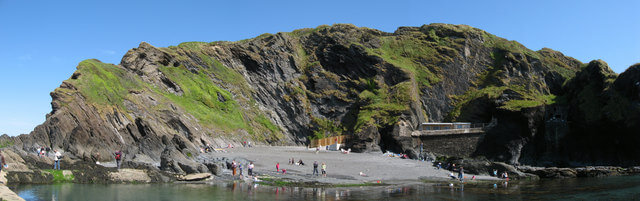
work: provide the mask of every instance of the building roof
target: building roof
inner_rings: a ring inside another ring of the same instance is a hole
[[[456,124],[454,125],[465,124],[472,124],[468,122],[424,122],[426,123],[422,123],[422,125],[452,125]]]

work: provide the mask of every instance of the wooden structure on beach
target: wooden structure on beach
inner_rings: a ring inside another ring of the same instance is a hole
[[[317,139],[311,140],[309,147],[314,147],[327,146],[335,144],[344,144],[348,138],[348,136],[346,135],[339,135],[341,136],[336,136],[319,139]]]

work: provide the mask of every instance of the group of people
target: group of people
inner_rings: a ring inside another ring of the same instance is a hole
[[[299,159],[298,163],[297,161],[296,163],[294,158],[291,158],[288,163],[290,165],[300,165],[304,166],[306,164],[301,160],[303,159]]]
[[[63,157],[63,154],[56,149],[53,149],[53,156],[54,164],[53,169],[56,170],[60,170],[60,161]],[[117,169],[120,169],[123,156],[123,153],[119,150],[114,153],[114,157],[116,161],[116,165]],[[37,155],[41,157],[49,156],[49,152],[51,149],[47,147],[42,147],[37,149]],[[98,153],[96,160],[97,161],[99,157]],[[99,164],[99,162],[96,163]]]
[[[461,181],[462,182],[464,182],[464,168],[463,166],[459,166],[457,169],[454,163],[452,166],[448,166],[447,170],[451,171],[449,175],[452,179],[457,179]],[[458,174],[457,178],[455,177],[454,172],[458,173]],[[475,179],[475,176],[472,178]]]
[[[234,159],[231,164],[232,174],[235,178],[236,175],[243,176],[244,176],[243,172],[243,168],[242,164],[237,162]],[[253,162],[250,162],[247,166],[246,164],[247,170],[247,175],[251,177],[255,176],[254,175],[253,172],[254,166]]]
[[[46,147],[42,146],[42,147],[37,149],[37,155],[41,157],[49,156],[49,153],[51,149],[48,147]]]
[[[318,162],[316,161],[314,161],[313,167],[313,171],[312,175],[319,176],[318,173]],[[322,176],[325,177],[326,177],[326,165],[323,161],[321,166]]]
[[[319,172],[318,169],[319,165],[318,161],[314,161],[313,166],[313,170],[312,175],[317,176],[319,176]],[[291,158],[288,164],[291,165],[304,165],[304,163],[301,158],[296,164],[294,158]],[[326,169],[327,167],[325,163],[323,162],[322,161],[320,168],[321,166],[321,170],[322,176],[326,177]],[[286,174],[286,169],[281,169],[279,163],[276,163],[276,172],[280,173],[281,172],[283,173],[281,174]]]
[[[509,177],[507,171],[503,171],[503,172],[499,177],[498,174],[498,170],[494,169],[493,170],[493,176],[504,179],[508,181],[509,179]]]
[[[55,149],[53,151],[54,166],[53,169],[58,170],[60,170],[60,159],[62,159],[62,154]],[[38,156],[41,157],[47,157],[49,156],[49,152],[51,149],[52,148],[42,146],[44,147],[42,147],[37,149],[36,151]],[[3,156],[2,158],[4,158]],[[3,163],[4,165],[4,162]]]
[[[459,168],[456,168],[456,164],[452,164],[448,163],[446,167],[444,168],[450,171],[449,175],[452,179],[456,179],[461,180],[459,181],[464,181],[464,170],[463,166],[459,166]],[[502,175],[498,175],[498,170],[494,169],[493,168],[492,174],[496,177],[507,180],[508,182],[509,178],[507,171],[503,171]],[[436,163],[436,169],[440,169],[441,167],[441,162]],[[457,179],[454,173],[454,172],[458,173]],[[472,180],[475,179],[475,175],[474,177],[473,175]]]

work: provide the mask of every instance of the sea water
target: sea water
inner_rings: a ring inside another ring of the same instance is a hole
[[[42,185],[23,185],[11,187],[18,195],[28,201],[47,200],[57,201],[80,200],[155,201],[196,200],[342,200],[530,200],[534,199],[545,200],[640,200],[640,176],[618,176],[614,177],[563,179],[545,180],[526,182],[507,182],[503,181],[461,184],[455,181],[450,182],[380,186],[346,187],[341,188],[287,187],[280,187],[247,183],[201,184],[64,184]]]

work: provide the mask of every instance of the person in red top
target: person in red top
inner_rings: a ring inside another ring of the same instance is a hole
[[[123,153],[119,150],[114,153],[115,154],[115,158],[117,166],[117,169],[120,169],[121,165],[121,159],[122,161]]]
[[[280,167],[279,169],[280,166],[278,162],[276,165],[276,172],[280,172],[279,171]]]

